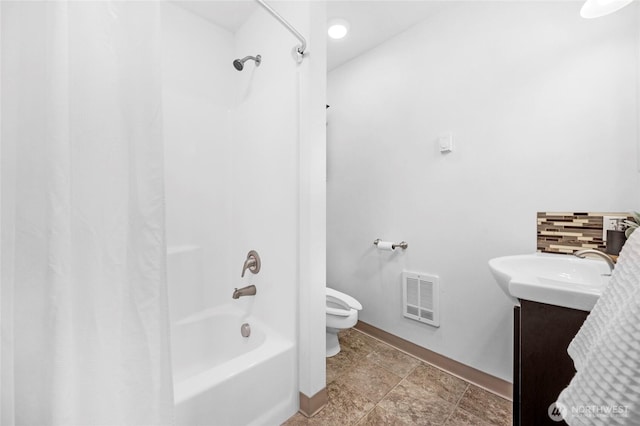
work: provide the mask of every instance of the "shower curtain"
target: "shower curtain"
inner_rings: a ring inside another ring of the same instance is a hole
[[[2,338],[1,366],[2,425],[163,425],[172,423],[173,402],[169,352],[165,268],[163,162],[160,63],[160,7],[158,2],[95,1],[1,1],[1,43],[2,274],[1,292]]]

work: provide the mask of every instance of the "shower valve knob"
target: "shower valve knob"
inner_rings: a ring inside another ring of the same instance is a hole
[[[257,274],[260,270],[261,266],[261,262],[260,258],[258,254],[255,250],[248,251],[247,257],[244,263],[242,271],[241,277],[244,277],[245,271],[248,270],[253,274]]]

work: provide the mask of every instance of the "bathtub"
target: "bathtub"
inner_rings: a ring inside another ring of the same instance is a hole
[[[248,317],[234,303],[204,310],[175,322],[172,326],[172,358],[174,377],[175,425],[180,426],[218,426],[279,425],[296,412],[298,399],[295,345],[253,317]],[[247,338],[241,336],[242,323],[250,323],[251,333]]]

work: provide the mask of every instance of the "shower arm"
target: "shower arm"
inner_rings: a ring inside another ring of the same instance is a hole
[[[287,21],[277,12],[262,0],[254,0],[258,3],[268,12],[274,17],[286,28],[302,43],[296,47],[296,51],[298,63],[302,62],[305,53],[306,47],[306,39]]]

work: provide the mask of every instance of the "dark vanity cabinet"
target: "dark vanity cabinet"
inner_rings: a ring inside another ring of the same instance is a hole
[[[575,373],[573,362],[567,352],[569,344],[584,322],[589,312],[520,299],[521,305],[514,308],[514,378],[513,401],[513,424],[525,426],[560,425],[567,423],[553,421],[548,413],[549,406],[556,401],[558,395],[569,383]]]

